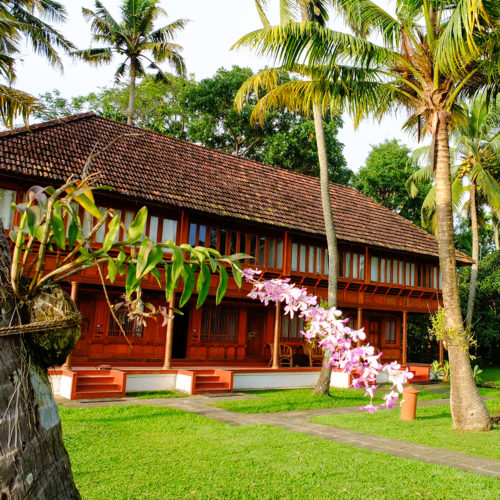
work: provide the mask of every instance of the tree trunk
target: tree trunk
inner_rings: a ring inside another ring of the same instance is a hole
[[[135,107],[135,100],[136,78],[136,73],[135,60],[131,57],[130,64],[130,81],[129,96],[129,100],[127,112],[127,124],[132,125],[133,123]]]
[[[494,220],[494,239],[495,249],[496,251],[500,251],[500,246],[499,229],[500,221],[498,220]]]
[[[448,124],[449,116],[442,111],[438,121],[435,132],[437,144],[436,173],[436,206],[438,226],[438,240],[440,267],[442,275],[442,290],[445,313],[446,345],[448,350],[451,374],[450,385],[450,404],[454,429],[463,430],[491,430],[491,420],[485,405],[478,393],[472,372],[468,350],[465,345],[467,341],[463,326],[459,298],[455,254],[453,223],[449,147]]]
[[[73,479],[69,457],[63,443],[61,424],[56,403],[53,398],[46,370],[37,366],[31,358],[20,334],[0,336],[0,491],[2,499],[40,498],[45,499],[80,499]],[[10,283],[9,273],[10,249],[2,227],[0,233],[0,297],[2,313],[1,326],[9,325],[15,303]]]
[[[472,258],[474,262],[472,265],[471,271],[469,291],[466,320],[466,327],[470,329],[472,322],[477,285],[479,258],[479,232],[477,212],[477,202],[476,198],[477,192],[477,187],[475,181],[471,179],[470,186],[470,205],[471,221],[472,243]]]
[[[321,197],[327,242],[329,265],[328,290],[328,307],[337,307],[338,256],[337,239],[333,217],[328,174],[328,165],[321,107],[318,103],[313,103],[313,111],[317,145],[319,162],[320,175]],[[313,393],[316,394],[329,394],[332,368],[330,362],[330,351],[325,351],[321,372]]]

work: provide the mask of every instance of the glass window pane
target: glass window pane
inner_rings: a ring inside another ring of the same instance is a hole
[[[354,279],[358,279],[358,266],[359,256],[357,253],[353,253],[353,272],[352,276]]]
[[[3,220],[4,228],[9,230],[12,226],[13,216],[14,212],[11,208],[11,204],[15,202],[16,192],[11,190],[0,190],[0,218]]]
[[[309,246],[308,259],[308,267],[307,272],[313,274],[314,272],[314,263],[315,251],[315,247],[313,246]]]
[[[220,232],[220,238],[218,250],[222,255],[225,255],[226,253],[227,229],[221,229]]]
[[[159,218],[156,216],[151,216],[150,219],[149,233],[148,235],[151,241],[156,242],[157,242],[158,236],[158,232]]]
[[[320,247],[316,247],[316,274],[321,274],[322,255],[322,250]]]
[[[421,277],[421,268],[422,266],[417,264],[416,267],[416,286],[421,286],[422,282]]]
[[[351,262],[352,256],[351,252],[346,252],[345,257],[345,277],[350,278],[351,276]]]
[[[297,336],[297,316],[293,316],[295,317],[290,320],[290,338],[296,338]]]
[[[381,259],[380,281],[385,283],[386,281],[386,259],[384,258]]]
[[[269,240],[269,244],[268,261],[267,263],[268,267],[274,268],[276,248],[276,241],[274,238]]]
[[[406,263],[405,266],[406,271],[405,276],[405,285],[408,286],[410,285],[410,264],[408,263]]]
[[[217,247],[217,229],[215,228],[211,228],[210,231],[210,243],[209,247],[213,249],[216,249]]]
[[[397,284],[398,282],[398,262],[397,260],[393,260],[393,266],[392,279],[392,283]]]
[[[244,233],[240,233],[240,237],[239,252],[242,253],[246,253],[246,234]]]
[[[422,266],[422,286],[426,289],[428,285],[427,280],[428,266]]]
[[[398,282],[401,286],[403,284],[404,276],[404,263],[400,261],[399,264],[399,278]]]
[[[300,245],[300,254],[299,271],[301,272],[305,272],[306,262],[306,246],[304,245]]]
[[[442,274],[440,270],[439,271],[439,289],[442,289]]]
[[[163,219],[162,236],[162,242],[171,241],[175,242],[176,240],[176,235],[177,221],[175,220],[167,219]]]
[[[433,266],[433,288],[437,288],[437,267],[435,266]]]
[[[359,257],[359,279],[364,280],[365,278],[365,256],[362,254],[360,254]]]
[[[276,268],[281,269],[283,268],[283,240],[278,240],[277,245],[277,253],[276,264]]]
[[[106,227],[107,223],[104,223],[99,229],[96,233],[95,236],[95,241],[101,244],[104,240],[105,235],[106,231]],[[103,213],[107,212],[105,207],[99,207],[99,210]],[[97,220],[97,219],[93,220],[96,224]]]
[[[372,281],[378,282],[379,278],[379,274],[378,270],[379,258],[375,256],[371,256],[370,275],[371,282]]]
[[[255,259],[256,255],[257,243],[257,237],[254,235],[251,236],[250,245],[250,255],[255,258],[250,261],[253,262],[255,264],[257,263]]]
[[[196,246],[197,245],[196,234],[197,225],[193,223],[190,224],[189,233],[189,245],[194,246]]]
[[[410,280],[410,284],[411,286],[415,286],[415,264],[412,263],[411,266]]]
[[[281,337],[286,338],[290,337],[289,336],[289,323],[290,319],[288,315],[284,315],[283,317],[282,332]]]
[[[390,321],[388,320],[386,320],[385,325],[385,341],[386,343],[390,343],[391,333],[390,326],[391,328]]]
[[[198,245],[203,246],[207,245],[206,244],[206,226],[202,225],[199,226]]]
[[[235,232],[231,232],[230,237],[230,254],[234,254],[236,253],[237,239],[237,233]],[[201,234],[201,229],[200,232]]]
[[[339,251],[339,266],[338,271],[339,273],[339,277],[344,277],[345,275],[345,265],[344,253],[343,251]]]
[[[259,240],[259,257],[258,261],[259,265],[264,266],[265,264],[265,241],[266,241],[265,237],[260,237]]]

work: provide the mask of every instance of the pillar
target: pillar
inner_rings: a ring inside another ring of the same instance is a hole
[[[71,290],[70,295],[72,300],[76,305],[78,294],[78,282],[74,281],[72,282],[71,283]],[[67,356],[66,360],[62,366],[63,369],[67,369],[67,370],[71,369],[71,351]]]
[[[172,346],[173,342],[173,337],[174,317],[175,315],[173,310],[175,306],[175,292],[171,298],[168,305],[168,315],[167,326],[166,339],[163,369],[171,369]]]
[[[274,339],[273,343],[274,347],[273,352],[272,369],[279,369],[279,362],[280,340],[280,304],[278,303],[276,304],[275,313],[274,335]]]
[[[406,366],[407,360],[407,311],[403,311],[402,328],[402,364]]]
[[[362,327],[362,323],[363,319],[362,314],[362,308],[358,308],[357,311],[357,322],[356,327],[359,331]],[[358,340],[357,343],[358,346],[361,346],[362,343],[361,340]]]
[[[444,352],[443,341],[439,341],[439,363],[442,365],[444,361]]]

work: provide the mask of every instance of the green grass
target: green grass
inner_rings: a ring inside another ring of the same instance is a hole
[[[332,408],[350,406],[361,406],[365,405],[369,402],[368,398],[364,396],[364,390],[346,389],[340,389],[332,388],[330,391],[332,397],[322,396],[312,396],[312,389],[275,390],[263,391],[249,391],[245,393],[258,396],[258,399],[239,400],[214,403],[213,405],[221,408],[240,413],[262,413],[323,408]],[[429,391],[424,391],[419,394],[419,399],[439,399],[449,397],[445,394],[434,393]],[[376,402],[382,402],[381,398]]]
[[[133,397],[139,399],[167,398],[178,398],[185,397],[187,395],[171,391],[143,391],[141,392],[127,392],[126,395],[128,397]]]
[[[481,456],[500,460],[500,427],[496,426],[491,432],[480,432],[476,433],[453,431],[450,410],[448,406],[437,406],[433,407],[418,407],[417,412],[417,418],[413,421],[400,421],[400,412],[397,406],[393,410],[381,411],[368,417],[362,414],[334,415],[315,417],[313,421],[319,423],[363,432],[369,434],[380,436],[463,452],[472,455]],[[489,396],[496,398],[485,402],[491,414],[500,411],[500,390],[481,388],[480,393],[484,396]]]
[[[500,367],[493,367],[491,368],[484,368],[482,373],[480,375],[482,382],[492,382],[493,385],[500,386]]]
[[[183,499],[188,498],[259,499],[357,499],[361,498],[382,499],[428,498],[450,499],[465,498],[498,499],[500,480],[443,467],[377,453],[268,426],[253,426],[235,427],[203,417],[169,408],[133,405],[135,406],[78,409],[61,408],[65,442],[71,458],[75,479],[84,499]]]

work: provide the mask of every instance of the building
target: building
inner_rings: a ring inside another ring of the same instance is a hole
[[[256,258],[251,265],[262,269],[265,277],[287,276],[320,297],[326,297],[328,265],[318,179],[254,162],[85,113],[0,134],[1,215],[9,226],[12,222],[10,202],[21,197],[31,185],[59,185],[72,176],[81,177],[83,172],[99,174],[99,182],[115,189],[96,193],[96,199],[102,207],[113,207],[127,226],[141,206],[148,205],[149,215],[146,232],[150,239],[211,246],[224,254],[243,252]],[[349,318],[352,326],[364,327],[370,342],[384,353],[384,359],[406,362],[406,319],[409,312],[426,314],[436,311],[441,298],[437,243],[435,238],[401,217],[349,187],[331,184],[331,193],[340,251],[339,306]],[[233,283],[222,304],[216,308],[211,298],[199,310],[190,302],[174,322],[172,355],[174,367],[266,367],[270,356],[269,344],[273,342],[275,310],[247,299],[248,288],[238,289]],[[166,358],[166,329],[152,319],[145,328],[130,322],[123,323],[128,338],[123,337],[110,315],[96,269],[90,269],[73,279],[73,291],[83,317],[82,334],[72,355],[72,366],[162,367]],[[295,354],[303,353],[300,319],[283,317],[280,328],[281,342],[290,346]],[[155,281],[145,283],[145,292],[152,303],[160,303],[165,300]],[[108,290],[116,301],[123,289],[118,282]],[[469,263],[468,257],[457,252],[459,263]],[[104,230],[96,234],[96,242],[102,241]],[[209,295],[215,296],[215,283]]]

